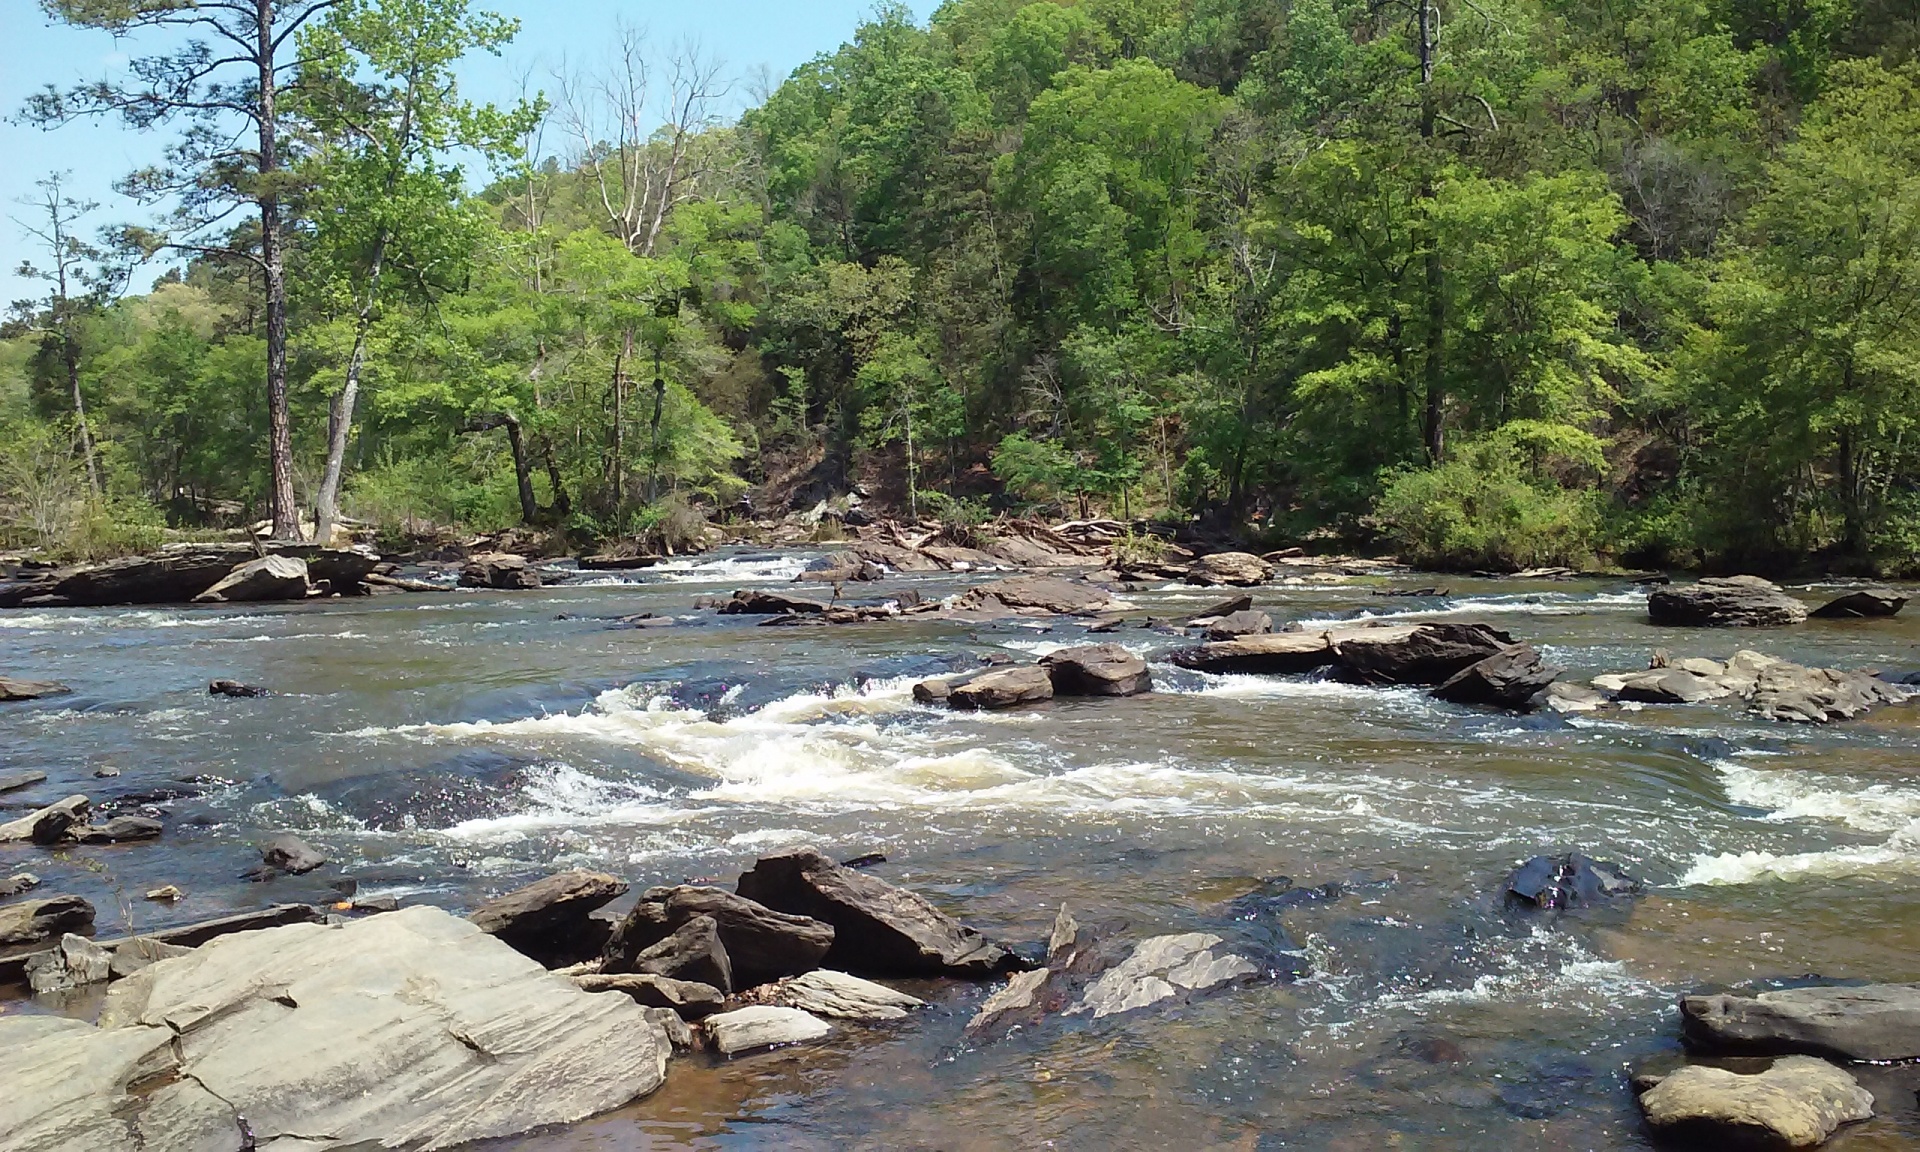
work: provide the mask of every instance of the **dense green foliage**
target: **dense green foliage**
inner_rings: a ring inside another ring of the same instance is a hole
[[[343,510],[395,528],[434,522],[658,535],[761,484],[764,499],[809,501],[858,485],[902,512],[956,516],[984,506],[1174,516],[1272,538],[1380,542],[1426,564],[1497,568],[1595,561],[1915,568],[1920,536],[1920,17],[1910,0],[1154,0],[946,0],[927,26],[882,8],[838,51],[806,64],[732,124],[713,117],[714,75],[700,60],[677,60],[652,120],[631,43],[608,74],[512,112],[471,108],[437,82],[426,105],[408,104],[408,77],[439,76],[466,49],[498,49],[511,28],[422,0],[359,0],[306,29],[309,81],[285,110],[295,474],[305,499],[324,497],[329,417],[350,377],[364,393],[345,445]],[[0,477],[7,522],[26,526],[55,488],[96,507],[156,506],[178,525],[263,508],[266,485],[259,290],[244,262],[206,258],[143,297],[23,304],[0,352],[0,426],[12,442],[44,444],[77,429],[76,395],[90,414],[105,490],[89,498],[78,447]],[[492,163],[491,185],[470,196],[454,149]],[[79,389],[62,374],[63,332],[79,350]]]

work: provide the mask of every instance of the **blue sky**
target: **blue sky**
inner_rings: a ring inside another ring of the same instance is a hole
[[[518,93],[522,77],[551,92],[551,73],[564,63],[589,64],[601,59],[616,28],[623,24],[646,30],[650,41],[665,46],[692,38],[725,61],[737,80],[731,113],[745,105],[752,75],[764,67],[776,81],[818,53],[835,49],[874,6],[871,0],[567,0],[476,0],[475,6],[520,19],[522,32],[500,59],[481,55],[464,63],[461,82],[469,98],[508,101]],[[13,275],[21,260],[35,256],[17,221],[33,215],[16,201],[36,193],[35,182],[54,170],[70,171],[73,196],[101,203],[88,226],[143,218],[145,210],[112,190],[116,177],[161,157],[164,133],[138,133],[108,124],[76,123],[48,132],[11,122],[27,97],[48,83],[60,85],[122,73],[127,56],[142,54],[142,41],[119,42],[107,33],[49,24],[36,0],[0,0],[0,117],[0,272],[0,304],[41,292],[41,286]],[[936,0],[911,0],[910,7],[924,20]]]

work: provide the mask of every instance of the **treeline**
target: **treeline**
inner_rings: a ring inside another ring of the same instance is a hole
[[[1264,538],[1388,546],[1421,563],[1474,567],[1593,562],[1914,570],[1920,550],[1920,3],[1901,0],[948,0],[926,26],[886,9],[727,123],[724,73],[693,53],[656,59],[626,36],[600,71],[558,78],[512,109],[466,104],[451,81],[461,53],[504,48],[513,29],[452,0],[269,5],[289,29],[285,92],[264,118],[258,84],[222,87],[223,117],[259,127],[260,146],[227,148],[177,88],[52,90],[29,111],[48,123],[92,113],[181,128],[171,168],[130,177],[129,191],[186,193],[163,229],[122,229],[101,246],[74,239],[83,208],[51,185],[42,208],[50,293],[17,309],[0,356],[6,460],[0,491],[17,534],[91,523],[205,523],[272,512],[282,535],[343,512],[390,528],[543,526],[583,536],[679,536],[742,498],[807,503],[857,487],[887,508],[966,524],[1007,508],[1167,517]],[[115,252],[191,256],[150,294],[119,297]],[[139,32],[130,12],[178,22],[178,4],[53,4],[64,18]]]

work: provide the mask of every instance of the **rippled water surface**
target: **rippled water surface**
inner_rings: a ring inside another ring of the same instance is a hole
[[[461,907],[558,867],[601,867],[647,884],[733,877],[762,850],[809,840],[840,856],[885,852],[882,874],[1009,942],[1043,938],[1059,904],[1137,935],[1204,929],[1289,959],[1298,975],[1168,1011],[1035,1030],[977,1046],[961,1036],[981,987],[925,984],[935,1008],[903,1029],[842,1030],[827,1046],[720,1063],[677,1060],[665,1090],[625,1113],[512,1148],[1643,1148],[1625,1070],[1676,1053],[1674,997],[1708,985],[1801,977],[1920,980],[1920,703],[1821,730],[1756,722],[1721,704],[1561,719],[1499,715],[1437,703],[1414,691],[1366,689],[1304,679],[1202,676],[1158,665],[1155,695],[971,716],[915,706],[911,683],[998,651],[1025,658],[1082,639],[1083,624],[908,622],[777,629],[692,608],[695,597],[784,581],[799,562],[744,555],[535,592],[430,594],[283,607],[29,611],[0,615],[0,671],[73,684],[74,696],[0,711],[0,770],[42,768],[53,778],[9,807],[76,793],[159,803],[169,831],[161,844],[78,851],[0,850],[0,871],[27,867],[102,908],[102,932],[198,919],[273,900],[322,900],[334,870],[257,885],[238,880],[264,833],[288,827],[327,847],[365,892]],[[1279,620],[1332,621],[1364,615],[1486,620],[1534,642],[1579,676],[1643,666],[1652,648],[1724,658],[1741,646],[1835,667],[1920,667],[1920,623],[1908,618],[1757,632],[1655,630],[1638,589],[1613,583],[1457,582],[1447,598],[1381,599],[1369,585],[1257,589],[1256,604]],[[1624,864],[1651,884],[1637,902],[1555,921],[1504,911],[1499,880],[1525,856],[1576,847]],[[1903,1072],[1874,1087],[1903,1104],[1834,1142],[1842,1150],[1915,1147],[1920,1125]],[[1340,894],[1245,916],[1231,902],[1281,877]],[[1181,617],[1219,598],[1208,591],[1165,586],[1127,594],[1139,616]],[[209,700],[203,686],[217,676],[269,686],[271,700]],[[1112,637],[1151,657],[1179,639],[1132,626]],[[966,584],[944,575],[887,583],[940,596]],[[190,893],[170,909],[137,898],[162,882]],[[669,628],[626,628],[617,618],[647,612],[680,618]]]

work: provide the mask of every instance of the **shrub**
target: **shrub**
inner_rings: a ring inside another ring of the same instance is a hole
[[[1603,495],[1595,491],[1569,490],[1556,481],[1532,473],[1523,465],[1524,450],[1513,442],[1496,436],[1460,446],[1452,458],[1432,468],[1391,472],[1375,510],[1405,560],[1419,566],[1448,569],[1517,569],[1549,565],[1583,566],[1591,561],[1601,540]]]

